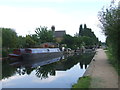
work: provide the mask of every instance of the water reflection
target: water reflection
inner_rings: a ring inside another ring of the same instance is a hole
[[[3,61],[2,74],[2,79],[10,77],[16,74],[23,75],[28,74],[26,75],[30,75],[32,71],[35,71],[35,75],[39,78],[41,79],[45,78],[43,79],[49,78],[49,76],[54,76],[56,75],[56,71],[66,71],[70,69],[75,65],[79,63],[81,69],[83,69],[85,66],[85,70],[87,68],[92,59],[94,55],[94,53],[85,53],[81,54],[73,54],[65,55],[62,57],[55,58],[53,61],[54,61],[54,63],[49,61],[51,61],[51,60],[44,63],[45,62],[39,62],[39,60],[34,60],[30,62],[23,61],[11,62],[8,60],[4,62]]]

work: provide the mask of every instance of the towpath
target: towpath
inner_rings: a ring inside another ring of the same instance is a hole
[[[90,75],[92,79],[91,81],[91,85],[90,88],[118,88],[118,75],[116,71],[110,63],[109,65],[109,62],[105,52],[103,49],[97,49],[97,52],[95,56],[94,57],[95,60],[92,60],[92,61],[88,69],[85,74],[86,75]]]

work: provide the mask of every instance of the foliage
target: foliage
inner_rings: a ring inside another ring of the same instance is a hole
[[[67,44],[67,48],[68,47],[72,49],[82,48],[80,47],[83,46],[83,45],[87,47],[95,47],[93,46],[98,44],[99,46],[100,43],[98,39],[89,27],[88,29],[86,24],[84,24],[84,28],[83,28],[81,23],[79,30],[79,34],[77,34],[73,37],[69,35],[65,35],[63,38],[64,38],[62,42],[61,43],[63,44]]]
[[[109,47],[107,51],[105,51],[107,55],[109,61],[115,68],[118,72],[118,75],[120,75],[120,67],[118,67],[118,62],[116,65],[116,61],[115,61],[110,48]]]
[[[51,30],[47,30],[47,27],[43,26],[45,27],[41,27],[41,26],[37,28],[36,29],[35,31],[38,37],[41,41],[42,43],[47,42],[53,42],[54,41],[53,36],[53,32]]]
[[[83,35],[82,40],[85,44],[86,46],[90,46],[94,45],[94,42],[92,38],[85,36],[84,37]]]
[[[45,27],[41,27],[41,26],[37,28],[36,27],[35,33],[36,31],[36,34],[28,35],[26,35],[26,37],[21,36],[17,36],[16,32],[12,29],[8,28],[1,28],[0,31],[2,32],[3,36],[3,44],[4,48],[21,48],[34,47],[41,44],[41,43],[48,42],[55,42],[55,37],[54,39],[53,31],[55,30],[55,26],[52,26],[50,31],[49,29],[48,31],[47,27],[43,26]],[[82,24],[81,24],[79,29],[79,33],[78,35],[73,37],[70,35],[64,35],[63,39],[61,43],[62,44],[66,44],[68,48],[75,49],[77,49],[79,46],[79,48],[83,45],[92,45],[96,44],[98,40],[94,34],[91,30],[92,29],[87,28],[87,26],[88,25],[84,24],[84,28],[82,28]]]
[[[81,46],[83,42],[82,43],[82,38],[80,37],[74,37],[74,44],[77,49],[77,47],[81,47]]]
[[[84,28],[82,28],[82,24],[81,23],[79,30],[79,37],[80,35],[83,39],[83,41],[86,42],[86,45],[95,45],[99,43],[97,42],[99,42],[97,37],[95,35],[93,31],[92,33],[92,31],[89,27],[88,29],[86,24],[84,24]],[[84,40],[85,38],[85,41]]]
[[[74,90],[74,88],[89,88],[90,86],[91,77],[89,76],[84,76],[80,78],[79,79],[77,82],[77,84],[75,84],[72,86],[72,90]]]
[[[17,44],[17,36],[16,32],[12,29],[8,28],[0,28],[0,29],[2,32],[2,40],[3,44],[2,42],[2,47],[7,48],[16,48]]]
[[[26,43],[26,47],[33,47],[36,43],[31,37],[30,35],[26,35],[26,39],[25,37]]]
[[[36,43],[38,46],[41,42],[38,36],[36,35],[38,34],[33,34],[29,36],[32,38],[30,39],[33,39]]]
[[[17,48],[24,48],[26,43],[25,37],[21,36],[18,36],[17,41]]]
[[[0,30],[0,49],[2,46],[2,30]]]
[[[2,48],[2,37],[0,37],[0,48]]]
[[[103,8],[102,11],[99,12],[98,16],[99,20],[101,23],[101,27],[104,33],[107,37],[106,41],[108,46],[109,46],[110,49],[111,47],[112,58],[113,56],[116,63],[117,65],[118,61],[120,64],[120,61],[117,60],[120,60],[120,53],[118,49],[119,49],[118,46],[120,46],[120,40],[119,36],[120,30],[120,24],[119,26],[120,22],[120,7],[118,7],[113,3],[115,2],[111,3],[110,7],[106,9]]]
[[[64,35],[63,38],[62,42],[60,43],[67,44],[67,47],[72,48],[73,42],[74,41],[72,36],[67,34],[68,35]]]
[[[55,26],[52,26],[51,29],[53,31],[55,31]]]
[[[82,36],[82,32],[83,28],[82,27],[82,23],[79,28],[79,36]]]

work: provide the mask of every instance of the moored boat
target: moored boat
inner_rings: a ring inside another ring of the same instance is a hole
[[[59,48],[27,48],[25,49],[15,49],[13,52],[13,54],[9,54],[9,57],[12,58],[19,58],[21,60],[29,60],[40,59],[41,61],[44,60],[50,59],[62,56],[62,53]]]
[[[23,54],[25,53],[25,49],[14,49],[12,54],[7,55],[11,58],[18,58]]]

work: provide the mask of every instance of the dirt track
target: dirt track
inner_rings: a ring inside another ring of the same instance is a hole
[[[92,60],[92,61],[89,67],[84,75],[87,76],[85,75],[91,76],[92,80],[91,79],[91,84],[90,88],[118,88],[118,75],[116,71],[110,63],[109,65],[109,60],[108,62],[107,57],[103,49],[98,49],[96,55],[94,57],[95,60]]]

